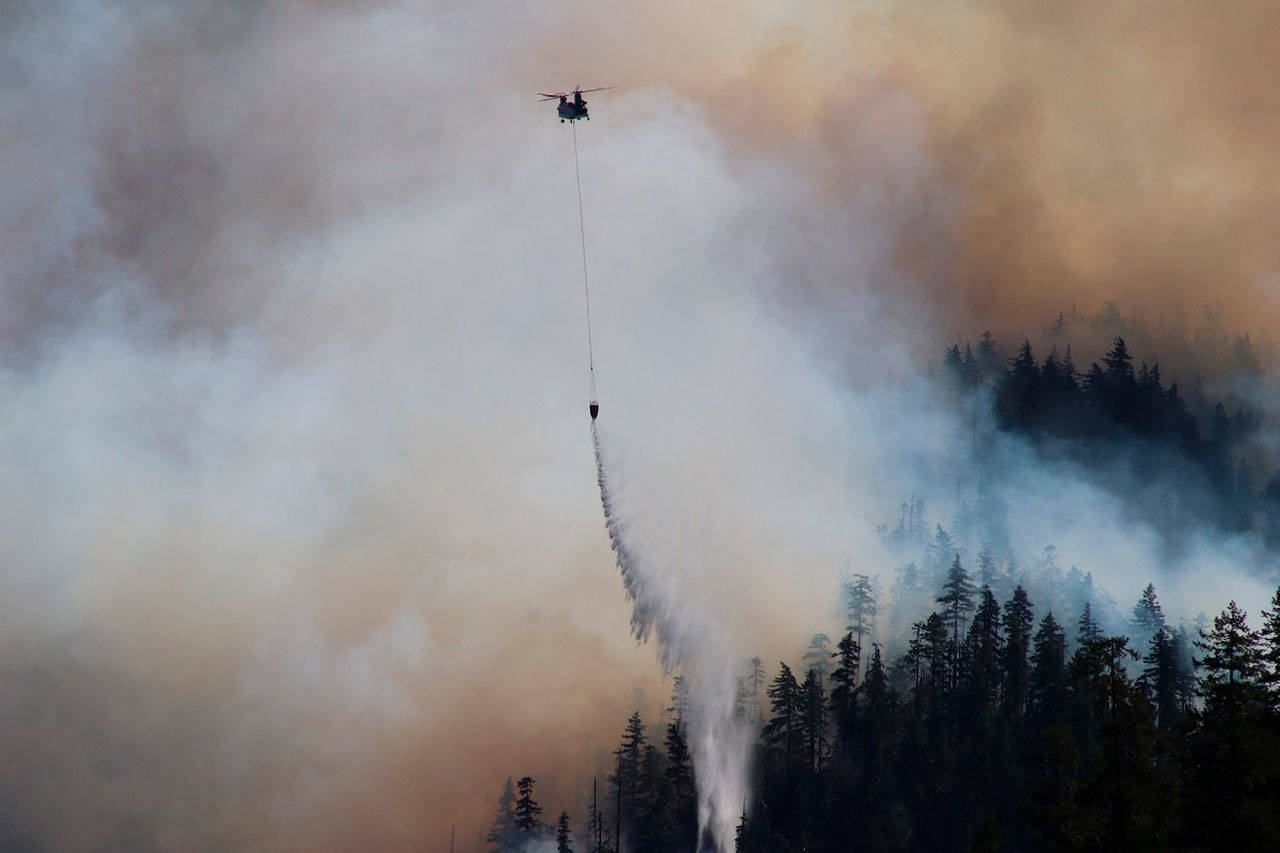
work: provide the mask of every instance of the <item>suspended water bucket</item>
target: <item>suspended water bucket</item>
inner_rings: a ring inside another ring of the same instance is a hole
[[[597,417],[599,409],[599,405],[596,400],[592,400],[589,404],[589,410],[592,420],[595,420]]]

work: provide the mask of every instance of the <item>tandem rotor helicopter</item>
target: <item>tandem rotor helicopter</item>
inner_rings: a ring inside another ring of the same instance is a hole
[[[599,412],[599,404],[596,394],[593,347],[591,331],[590,291],[587,266],[586,235],[582,201],[581,176],[578,158],[578,147],[575,121],[585,118],[590,121],[586,100],[582,94],[612,89],[616,86],[597,87],[583,90],[579,85],[572,92],[538,93],[543,101],[558,100],[557,111],[561,123],[569,122],[572,130],[575,172],[582,251],[582,263],[584,294],[586,311],[586,324],[591,395],[589,405],[589,413],[594,425]]]
[[[584,93],[596,92],[616,88],[611,86],[584,89],[577,87],[571,92],[547,93],[538,93],[544,101],[559,99],[557,110],[561,123],[574,121],[585,118],[590,121],[586,100],[582,97]],[[568,100],[572,95],[572,101]]]

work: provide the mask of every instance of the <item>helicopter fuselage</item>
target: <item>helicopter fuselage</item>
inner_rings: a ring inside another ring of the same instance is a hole
[[[557,110],[561,121],[572,121],[585,118],[589,121],[589,116],[587,106],[585,100],[579,99],[572,101],[563,98],[558,105]]]

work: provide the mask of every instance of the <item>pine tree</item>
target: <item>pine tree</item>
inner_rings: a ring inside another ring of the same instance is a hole
[[[486,840],[495,845],[499,853],[515,850],[519,843],[519,830],[515,811],[516,801],[515,785],[512,778],[508,777],[505,782],[499,800],[498,811]]]
[[[948,639],[946,627],[943,618],[937,613],[933,613],[923,624],[920,636],[920,651],[927,675],[924,687],[925,697],[928,701],[931,714],[937,717],[949,701],[952,686],[955,684],[954,663],[956,659],[954,643]]]
[[[771,718],[764,728],[765,741],[782,759],[785,774],[789,777],[801,750],[801,720],[802,712],[799,686],[790,668],[780,661],[779,673],[771,685],[767,694],[770,699]]]
[[[695,780],[684,725],[677,719],[668,724],[665,745],[667,759],[664,773],[672,794],[676,838],[672,839],[673,846],[693,848],[697,825]]]
[[[836,729],[842,745],[847,745],[855,728],[855,701],[861,649],[854,637],[853,631],[848,631],[837,644],[837,651],[831,655],[838,660],[831,674],[832,686],[830,700]]]
[[[1139,600],[1133,608],[1133,624],[1137,636],[1144,639],[1149,638],[1166,625],[1165,618],[1153,584],[1148,584]]]
[[[1113,382],[1127,387],[1135,382],[1132,356],[1128,351],[1127,345],[1122,337],[1116,337],[1112,349],[1103,358],[1107,377]]]
[[[1230,716],[1235,716],[1253,699],[1257,698],[1263,671],[1259,634],[1249,629],[1245,612],[1232,600],[1224,611],[1214,619],[1212,631],[1201,633],[1201,639],[1195,645],[1206,653],[1200,662],[1206,672],[1202,680],[1202,688],[1208,712],[1221,708]]]
[[[1103,636],[1099,634],[1083,641],[1073,656],[1068,671],[1070,685],[1079,700],[1088,722],[1094,725],[1115,721],[1123,703],[1128,700],[1132,685],[1127,676],[1127,662],[1138,659],[1139,655],[1127,647],[1128,639],[1122,636]]]
[[[1033,623],[1032,606],[1025,590],[1019,585],[1004,608],[1003,625],[1005,633],[1005,642],[1002,671],[1002,712],[1008,718],[1021,717],[1026,710],[1029,694],[1030,665],[1029,656]]]
[[[983,587],[975,616],[965,640],[965,663],[963,676],[967,692],[973,703],[971,711],[976,718],[995,708],[999,693],[1001,665],[1004,643],[1000,631],[1000,608],[989,586]]]
[[[852,632],[859,648],[864,647],[864,639],[870,636],[875,630],[877,608],[872,583],[866,574],[854,574],[851,579],[842,583],[842,595],[846,619],[846,630]]]
[[[806,769],[816,773],[821,771],[826,761],[827,745],[827,729],[828,725],[826,697],[822,682],[814,669],[809,669],[800,690],[802,735],[804,745]]]
[[[1041,621],[1033,642],[1032,667],[1029,679],[1029,704],[1036,718],[1043,724],[1059,719],[1064,711],[1067,689],[1066,666],[1066,645],[1064,632],[1049,611]]]
[[[997,562],[994,550],[990,542],[983,541],[978,557],[978,577],[981,584],[995,588],[997,581]]]
[[[935,584],[946,575],[948,566],[954,554],[958,559],[957,547],[951,535],[940,524],[935,526],[934,540],[926,546],[926,558],[924,564],[925,582],[930,585]]]
[[[545,827],[538,819],[543,810],[533,797],[533,791],[534,779],[529,776],[524,776],[516,782],[517,797],[514,809],[516,830],[522,842],[531,840],[542,835]]]
[[[1086,602],[1078,622],[1077,639],[1077,645],[1083,645],[1101,638],[1101,630],[1092,615],[1091,604]]]
[[[673,680],[671,704],[666,710],[674,716],[677,722],[682,721],[688,709],[690,700],[689,693],[684,677],[680,675],[676,675]]]
[[[1171,728],[1181,715],[1181,705],[1178,694],[1178,661],[1174,634],[1166,627],[1160,627],[1152,637],[1148,653],[1144,656],[1143,661],[1147,665],[1139,679],[1140,684],[1155,708],[1157,725],[1161,731]]]
[[[633,827],[638,814],[639,796],[646,743],[644,727],[639,711],[634,711],[630,716],[620,744],[614,753],[616,760],[616,773],[609,778],[614,788],[615,816],[615,846],[621,843],[622,830]]]
[[[994,336],[988,331],[984,331],[980,337],[977,349],[977,366],[983,381],[993,378],[1001,372],[1002,362]]]
[[[831,656],[829,635],[823,633],[815,633],[811,637],[809,646],[802,658],[806,669],[814,671],[819,681],[825,682],[831,668],[830,661]]]
[[[570,827],[570,819],[567,811],[562,811],[558,820],[556,833],[557,849],[557,853],[572,853],[572,841]]]
[[[765,672],[762,659],[758,657],[752,657],[747,663],[748,668],[746,680],[747,687],[749,691],[751,720],[758,724],[762,722],[763,714],[761,699],[761,690],[765,685]]]
[[[953,651],[951,663],[953,673],[957,671],[960,631],[966,614],[975,608],[972,599],[974,588],[956,553],[940,595],[935,599],[937,603],[942,604],[946,615],[945,620],[949,627],[952,637],[952,647]]]
[[[1263,625],[1259,633],[1261,642],[1260,667],[1260,681],[1268,692],[1273,709],[1280,710],[1280,588],[1277,588],[1271,600],[1271,610],[1262,610]]]
[[[1201,726],[1189,747],[1189,768],[1195,797],[1189,822],[1192,840],[1207,849],[1268,849],[1273,847],[1280,824],[1280,800],[1275,793],[1280,787],[1280,731],[1263,683],[1262,653],[1258,634],[1249,628],[1245,612],[1232,600],[1195,645],[1205,653],[1200,663],[1206,671],[1200,683],[1205,706],[1198,715]]]

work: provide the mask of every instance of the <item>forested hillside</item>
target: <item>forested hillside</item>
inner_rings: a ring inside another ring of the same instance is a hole
[[[1004,526],[983,482],[973,484],[948,525],[932,520],[922,498],[910,496],[878,533],[894,569],[845,575],[838,605],[843,636],[816,632],[791,661],[746,661],[739,682],[737,716],[756,735],[752,795],[742,806],[736,847],[741,851],[934,850],[1257,850],[1274,848],[1280,835],[1280,588],[1262,613],[1247,614],[1232,600],[1215,616],[1168,619],[1152,583],[1132,605],[1117,604],[1086,568],[1062,567],[1053,544],[1021,562],[1000,535]],[[1266,419],[1240,401],[1264,388],[1261,368],[1218,386],[1234,388],[1231,407],[1197,387],[1188,400],[1154,361],[1137,365],[1123,336],[1083,371],[1067,347],[1038,356],[1029,341],[1005,356],[990,335],[946,349],[936,389],[971,411],[969,446],[985,447],[984,429],[1024,436],[1041,458],[1072,466],[1126,498],[1158,487],[1167,500],[1129,500],[1125,511],[1167,533],[1175,546],[1179,529],[1197,526],[1275,541],[1280,534],[1280,483],[1257,439]],[[588,803],[563,804],[557,831],[541,820],[530,777],[504,792],[489,840],[500,850],[518,850],[539,839],[568,851],[691,851],[698,848],[694,773],[685,736],[681,681],[676,677],[673,699],[654,726],[635,713],[627,720],[609,773]]]

